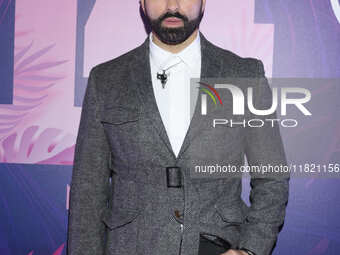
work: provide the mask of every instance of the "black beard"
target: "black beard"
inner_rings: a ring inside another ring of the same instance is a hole
[[[183,42],[188,39],[191,34],[198,28],[203,16],[204,12],[201,12],[199,16],[195,19],[189,21],[187,17],[184,16],[177,12],[175,13],[170,13],[168,12],[163,15],[157,19],[152,20],[146,12],[146,15],[149,20],[151,27],[153,31],[162,42],[166,44],[173,45],[179,44]],[[174,28],[164,27],[161,25],[164,19],[170,17],[174,17],[182,19],[184,25],[182,27]]]

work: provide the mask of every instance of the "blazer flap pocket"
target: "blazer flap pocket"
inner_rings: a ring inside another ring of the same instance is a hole
[[[139,214],[141,212],[137,210],[136,211],[132,210],[121,210],[118,208],[110,208],[112,209],[107,208],[104,212],[101,219],[105,224],[108,227],[112,230],[113,229],[118,228],[132,222]]]
[[[128,122],[132,122],[138,120],[140,116],[138,108],[131,108],[119,106],[117,106],[117,107],[104,110],[100,120],[102,123],[117,124],[115,125],[122,124]]]
[[[245,217],[244,211],[241,207],[241,200],[225,201],[222,200],[217,202],[214,206],[217,212],[222,219],[223,221],[231,223],[241,223],[244,221]]]

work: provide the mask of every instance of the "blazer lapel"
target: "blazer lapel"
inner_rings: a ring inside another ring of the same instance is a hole
[[[219,57],[214,49],[201,32],[199,32],[200,39],[201,43],[201,74],[200,81],[202,81],[206,78],[220,77],[222,69],[222,59]],[[201,114],[200,110],[201,108],[201,98],[202,97],[198,96],[195,107],[193,115],[188,129],[184,140],[179,153],[177,159],[180,158],[187,149],[194,139],[195,139],[205,130],[209,128],[210,124]]]
[[[153,89],[152,83],[150,63],[149,58],[149,37],[147,37],[143,44],[139,47],[135,55],[133,60],[130,65],[130,69],[132,72],[132,78],[133,82],[137,85],[138,94],[140,102],[141,111],[149,118],[152,125],[159,136],[163,145],[165,145],[170,153],[172,159],[176,157],[172,149],[170,141],[163,123],[161,117],[157,104]]]
[[[162,142],[167,148],[170,153],[172,159],[178,160],[195,138],[199,136],[200,132],[208,128],[208,121],[204,121],[200,113],[200,97],[198,97],[192,118],[181,148],[177,157],[173,151],[171,144],[159,112],[153,89],[149,57],[149,37],[147,37],[143,44],[138,48],[130,64],[130,68],[133,82],[137,85],[138,95],[140,100],[142,112],[149,118],[158,135],[160,136]],[[199,33],[201,44],[201,79],[215,77],[221,77],[222,65],[222,61],[218,56],[216,51],[212,45],[207,40],[201,32]]]

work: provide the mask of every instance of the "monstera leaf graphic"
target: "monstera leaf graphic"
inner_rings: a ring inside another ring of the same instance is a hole
[[[52,139],[58,133],[63,131],[50,128],[45,130],[37,139],[27,136],[36,132],[38,127],[31,127],[26,129],[21,140],[21,146],[25,146],[29,143],[29,147],[15,148],[14,143],[17,137],[17,133],[22,132],[20,125],[25,127],[30,121],[30,115],[35,113],[36,109],[48,106],[49,89],[56,85],[57,81],[62,80],[64,76],[47,74],[46,71],[68,61],[62,61],[38,62],[40,58],[49,52],[55,45],[51,45],[46,47],[33,53],[28,54],[33,44],[33,43],[16,51],[14,62],[14,90],[13,105],[0,105],[0,162],[27,163],[34,163],[43,162],[53,164],[57,164],[61,163],[70,164],[70,156],[68,152],[73,150],[66,146],[56,154],[56,145]],[[57,143],[64,143],[64,138]],[[37,151],[38,148],[47,150]],[[49,148],[44,148],[47,143]],[[75,139],[68,138],[70,141]]]
[[[51,255],[61,255],[63,251],[65,244],[63,244]],[[32,251],[27,255],[34,255],[34,251]]]
[[[65,134],[61,129],[49,128],[42,130],[37,126],[31,126],[24,130],[22,136],[17,133],[12,134],[5,139],[1,144],[0,157],[0,162],[5,162],[12,163],[16,162],[36,164],[67,164],[71,165],[73,163],[74,147],[74,136]]]
[[[75,139],[65,135],[61,130],[50,128],[45,130],[36,138],[32,136],[37,134],[38,126],[30,126],[36,123],[37,117],[43,109],[48,109],[50,103],[56,94],[53,89],[59,82],[65,78],[65,75],[59,74],[58,67],[67,62],[67,60],[53,60],[49,55],[56,45],[53,43],[42,48],[33,49],[33,41],[27,44],[26,36],[30,34],[30,31],[16,29],[15,35],[16,41],[14,52],[14,68],[13,105],[0,105],[0,162],[25,163],[35,163],[42,162],[52,164],[71,164],[72,159],[70,159],[73,149],[69,143]],[[56,134],[63,134],[63,138],[56,139]],[[21,146],[30,146],[20,148],[13,142],[19,142]],[[20,19],[20,15],[15,15],[16,22]],[[0,1],[1,6],[9,1]],[[23,133],[22,137],[18,139],[19,133]],[[38,147],[41,151],[37,151]]]

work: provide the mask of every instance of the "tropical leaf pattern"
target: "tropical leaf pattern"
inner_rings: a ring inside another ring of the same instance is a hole
[[[63,80],[66,76],[57,72],[58,68],[69,61],[67,60],[53,60],[49,55],[55,47],[56,43],[52,43],[38,50],[33,50],[33,41],[24,46],[15,46],[14,63],[14,80],[13,105],[0,105],[0,162],[24,163],[65,164],[72,164],[73,149],[74,145],[74,136],[67,134],[62,130],[54,128],[48,128],[40,131],[38,126],[29,123],[35,120],[30,116],[34,115],[36,110],[48,107],[50,101],[53,97],[53,93],[49,93],[53,87],[57,86],[59,81]],[[31,32],[16,30],[15,37],[23,37]],[[9,1],[0,0],[0,7],[11,2]],[[37,135],[37,137],[32,136]]]
[[[63,244],[51,255],[61,255],[63,251],[65,244]],[[31,252],[26,255],[35,255],[33,250],[32,252],[31,250]]]

